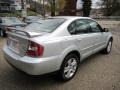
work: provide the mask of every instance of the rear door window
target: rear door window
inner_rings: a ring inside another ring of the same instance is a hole
[[[90,33],[91,32],[91,28],[88,22],[86,21],[88,20],[84,20],[80,19],[81,20],[77,20],[76,23],[76,34],[81,34]]]
[[[87,20],[79,19],[74,21],[68,26],[68,30],[70,34],[81,34],[90,33],[91,32],[91,28],[89,22],[88,24]]]

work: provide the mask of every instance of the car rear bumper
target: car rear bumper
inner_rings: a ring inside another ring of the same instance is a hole
[[[9,51],[8,47],[5,46],[3,49],[4,53],[4,56],[8,63],[9,63],[15,67],[21,70],[22,71],[23,71],[28,74],[33,75],[40,75],[45,74],[59,70],[60,66],[59,61],[58,63],[59,57],[60,56],[56,56],[44,58],[36,58],[28,57],[26,56],[22,57],[16,54],[10,50]]]

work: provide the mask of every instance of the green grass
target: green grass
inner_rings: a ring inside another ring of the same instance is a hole
[[[4,13],[0,13],[0,16],[3,17],[9,17],[13,16],[17,17],[17,16],[21,17],[21,11],[15,11],[17,12],[12,12]],[[27,12],[28,17],[29,16],[37,15],[39,13],[35,14],[37,13],[29,10]]]

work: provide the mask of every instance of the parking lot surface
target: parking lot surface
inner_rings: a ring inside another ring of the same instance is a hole
[[[0,90],[120,90],[120,21],[99,21],[100,25],[101,23],[103,27],[109,27],[111,32],[113,33],[114,39],[112,51],[109,55],[105,55],[100,53],[94,54],[96,55],[91,56],[82,62],[79,67],[78,71],[76,75],[71,81],[67,82],[64,83],[59,81],[54,75],[40,76],[35,77],[27,75],[23,73],[18,71],[10,66],[5,60],[3,56],[3,53],[2,48],[4,45],[6,41],[6,38],[1,38],[0,36]]]

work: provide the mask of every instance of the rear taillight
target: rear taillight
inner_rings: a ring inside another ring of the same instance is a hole
[[[43,55],[44,47],[43,46],[32,41],[30,41],[29,44],[28,49],[26,53],[27,56],[36,57],[42,56]]]
[[[10,26],[6,26],[5,29],[7,31],[11,31],[11,29],[9,29],[14,27]]]

